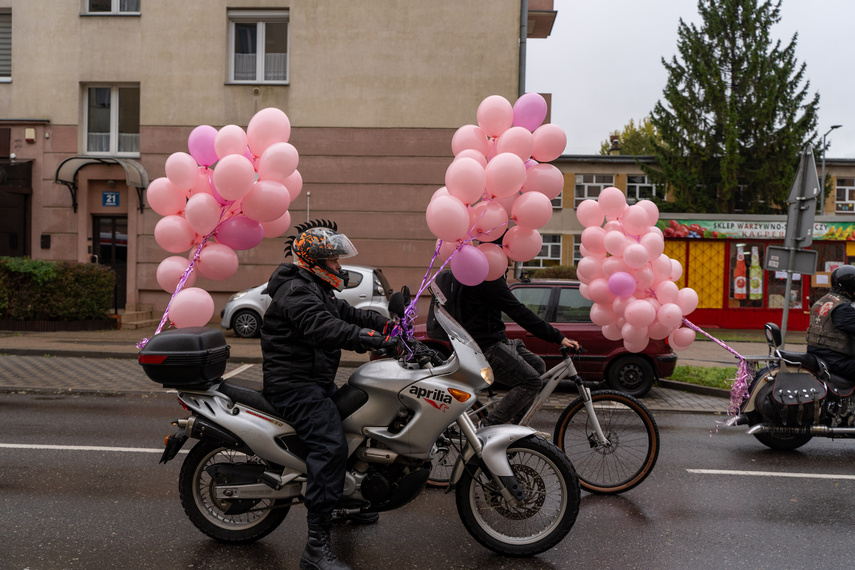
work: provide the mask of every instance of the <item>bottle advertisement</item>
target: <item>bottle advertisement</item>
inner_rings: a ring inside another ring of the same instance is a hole
[[[759,250],[758,246],[752,246],[751,251],[751,261],[749,269],[749,290],[748,295],[750,300],[758,300],[763,298],[763,270],[760,265]]]
[[[737,244],[737,251],[736,264],[734,270],[733,295],[734,299],[746,299],[747,286],[745,258],[742,244]]]

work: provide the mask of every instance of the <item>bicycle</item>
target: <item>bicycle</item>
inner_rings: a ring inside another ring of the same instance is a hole
[[[650,474],[657,460],[659,451],[659,432],[657,424],[647,408],[633,396],[614,390],[591,391],[578,375],[572,361],[569,348],[562,347],[563,362],[542,375],[543,387],[522,419],[519,425],[528,425],[562,380],[571,379],[581,395],[563,410],[555,427],[553,441],[567,456],[575,467],[581,488],[593,494],[619,494],[636,487]],[[460,435],[453,424],[440,437],[435,446],[434,462],[428,481],[429,486],[448,487],[452,469],[462,448]],[[487,408],[493,403],[485,405],[478,401],[468,413],[475,418],[485,417]]]

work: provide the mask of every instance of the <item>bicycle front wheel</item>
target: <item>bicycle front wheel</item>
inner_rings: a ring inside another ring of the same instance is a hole
[[[657,424],[646,407],[633,397],[618,391],[603,390],[591,393],[594,414],[606,439],[605,443],[598,441],[593,421],[581,397],[572,402],[562,413],[555,428],[554,441],[565,453],[572,463],[577,473],[581,488],[594,494],[618,494],[636,487],[650,474],[657,460],[659,451],[659,433]]]

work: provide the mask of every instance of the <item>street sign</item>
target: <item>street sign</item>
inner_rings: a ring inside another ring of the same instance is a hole
[[[102,191],[102,207],[118,207],[119,205],[120,195],[118,191]]]
[[[801,248],[811,246],[813,238],[813,228],[817,201],[820,191],[820,186],[812,146],[807,142],[802,153],[799,168],[788,196],[788,210],[787,223],[784,241],[784,247]]]
[[[767,246],[765,258],[765,271],[790,271],[801,274],[812,275],[816,272],[816,266],[818,255],[816,251],[795,249],[773,246]],[[793,257],[791,266],[791,257]]]

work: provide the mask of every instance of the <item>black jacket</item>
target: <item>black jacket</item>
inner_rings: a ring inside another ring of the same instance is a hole
[[[445,270],[438,275],[435,282],[447,299],[446,308],[449,312],[477,342],[482,351],[495,344],[506,339],[504,323],[501,318],[503,312],[530,333],[546,341],[560,344],[564,337],[562,333],[539,317],[519,301],[512,293],[504,277],[491,281],[486,281],[474,286],[465,286],[455,279],[451,271]],[[430,325],[428,325],[429,334],[433,336]]]
[[[334,382],[342,350],[364,350],[359,341],[359,332],[363,327],[382,331],[388,320],[377,313],[353,308],[346,302],[335,297],[331,286],[308,271],[290,263],[284,263],[278,267],[269,280],[268,291],[272,301],[264,316],[261,332],[261,345],[263,356],[264,395],[269,396],[313,384],[329,387]]]

